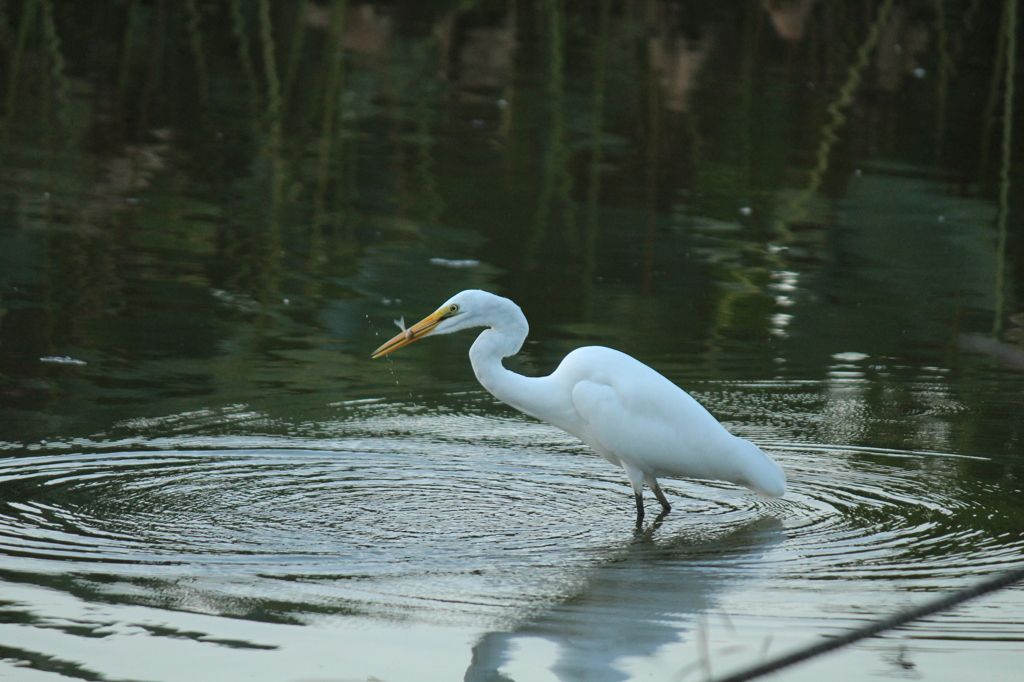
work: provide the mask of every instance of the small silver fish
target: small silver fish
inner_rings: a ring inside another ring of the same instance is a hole
[[[413,331],[405,326],[404,320],[404,316],[399,319],[393,321],[405,334],[406,339],[411,339],[414,335]]]

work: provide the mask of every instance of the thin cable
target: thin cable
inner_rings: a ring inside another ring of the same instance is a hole
[[[840,636],[828,639],[808,647],[729,676],[718,679],[717,682],[745,682],[851,644],[932,614],[949,609],[969,600],[1006,587],[1024,579],[1024,565],[1000,574],[969,587],[891,616],[883,620],[874,622]]]

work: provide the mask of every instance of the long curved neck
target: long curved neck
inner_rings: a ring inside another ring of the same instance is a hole
[[[502,358],[514,355],[519,351],[529,331],[527,320],[517,306],[499,323],[493,323],[479,335],[471,347],[469,353],[472,366],[479,382],[498,399],[528,414],[533,414],[531,407],[534,403],[535,392],[531,387],[536,380],[513,372],[505,368],[502,363]]]

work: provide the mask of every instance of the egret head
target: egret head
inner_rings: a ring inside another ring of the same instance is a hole
[[[434,312],[419,322],[404,330],[374,351],[372,358],[380,357],[429,335],[448,333],[474,327],[490,325],[488,314],[500,302],[507,300],[490,293],[478,290],[466,290],[452,297]]]

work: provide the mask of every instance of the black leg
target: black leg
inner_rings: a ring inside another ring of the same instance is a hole
[[[635,492],[634,496],[635,498],[637,513],[636,522],[638,526],[642,523],[645,514],[642,495],[638,492]]]
[[[671,506],[657,481],[655,480],[651,486],[652,489],[663,508],[666,513],[671,510]]]

